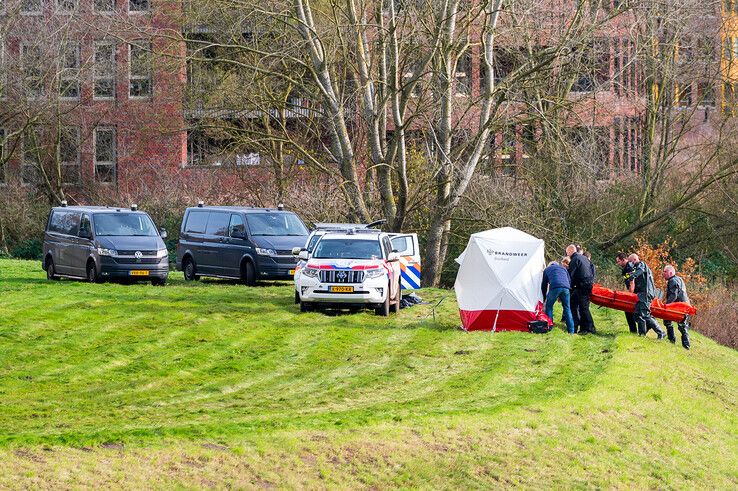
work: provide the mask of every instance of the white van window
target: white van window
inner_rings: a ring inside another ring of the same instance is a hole
[[[193,211],[188,214],[186,226],[185,231],[189,233],[195,233],[204,234],[208,220],[209,212]]]
[[[391,239],[392,248],[398,251],[399,256],[411,256],[415,254],[413,242],[411,238],[407,236],[402,236]]]

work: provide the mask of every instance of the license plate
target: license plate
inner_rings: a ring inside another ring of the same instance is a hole
[[[336,293],[353,293],[354,291],[354,287],[352,286],[333,286],[329,287],[329,292]]]
[[[289,271],[289,275],[293,275],[294,277],[295,271],[294,269],[290,270]]]
[[[130,276],[149,276],[149,271],[147,270],[131,270],[129,273]]]

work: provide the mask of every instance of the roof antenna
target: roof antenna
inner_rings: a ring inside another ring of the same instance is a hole
[[[61,203],[61,207],[67,207],[68,205],[68,204],[67,200],[62,200]]]
[[[134,203],[135,204],[131,204],[130,209],[133,211],[137,211],[138,209],[138,205]]]
[[[283,211],[285,207],[283,203],[279,203],[277,206],[277,208],[279,211]]]
[[[204,201],[200,200],[197,205],[198,208],[203,208],[204,206]]]

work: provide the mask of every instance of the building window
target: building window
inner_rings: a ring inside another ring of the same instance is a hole
[[[20,9],[22,14],[27,15],[41,15],[43,12],[43,0],[21,0],[21,4]]]
[[[146,12],[150,10],[150,0],[129,0],[129,12],[133,13]]]
[[[41,50],[39,46],[35,46],[23,45],[21,49],[22,61],[23,78],[25,93],[28,98],[41,98],[45,93],[42,70],[42,61]]]
[[[107,183],[116,183],[116,160],[117,156],[116,151],[116,133],[114,128],[96,128],[94,134],[95,177],[98,182]]]
[[[100,12],[110,12],[114,11],[115,7],[115,0],[94,0],[93,5],[93,10]]]
[[[6,170],[5,151],[5,130],[2,128],[0,128],[0,186],[6,183],[6,175],[5,168]]]
[[[39,170],[41,163],[42,148],[41,143],[42,134],[39,128],[30,129],[24,133],[23,140],[22,159],[21,178],[23,184],[36,184],[39,180]]]
[[[59,84],[60,97],[66,99],[79,99],[80,95],[80,48],[78,43],[72,45],[68,45],[63,49],[62,58],[62,66],[60,67]]]
[[[60,132],[59,139],[59,156],[61,167],[61,178],[62,184],[71,185],[80,183],[80,133],[78,127],[63,127]]]
[[[136,42],[138,43],[129,45],[129,98],[150,98],[152,95],[151,54],[151,42]]]
[[[736,93],[734,84],[726,81],[723,85],[723,106],[725,110],[728,114],[732,114],[736,103]]]
[[[116,87],[115,81],[116,63],[116,55],[115,44],[107,42],[95,43],[94,50],[94,72],[93,95],[94,99],[114,99]]]
[[[57,0],[57,10],[60,12],[69,13],[75,11],[77,7],[77,0]]]
[[[472,81],[472,66],[471,55],[467,50],[460,58],[457,63],[455,76],[456,86],[456,94],[461,95],[471,95],[472,89],[471,83]]]
[[[702,106],[709,107],[715,107],[715,88],[712,83],[707,81],[698,82],[697,89],[698,104]]]

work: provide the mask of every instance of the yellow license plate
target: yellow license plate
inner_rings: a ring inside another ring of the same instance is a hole
[[[354,287],[352,286],[331,286],[330,288],[329,286],[329,291],[335,293],[353,293],[354,291]]]
[[[293,269],[291,270],[289,270],[289,274],[292,275],[296,274],[295,273],[295,270]]]
[[[149,276],[149,271],[145,270],[133,270],[129,272],[130,277],[131,276]]]

